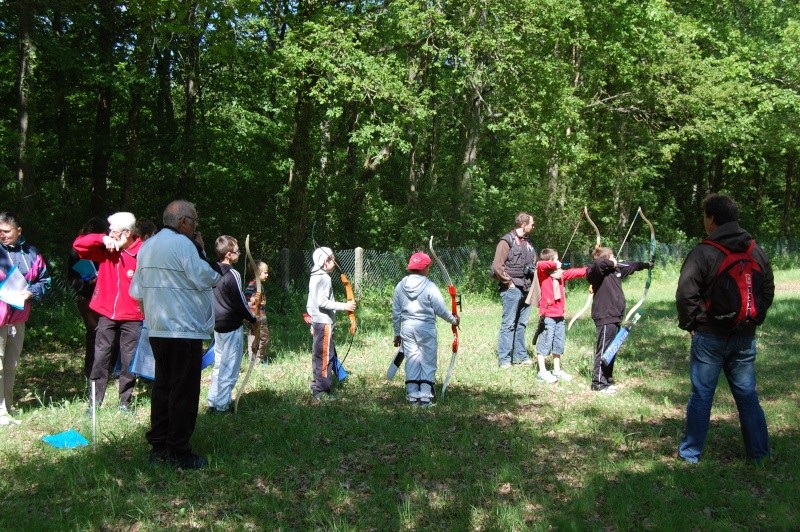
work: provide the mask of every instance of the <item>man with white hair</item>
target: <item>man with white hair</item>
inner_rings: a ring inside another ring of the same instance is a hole
[[[99,407],[104,401],[113,354],[118,345],[121,364],[121,371],[119,379],[119,410],[130,413],[132,396],[136,381],[135,377],[129,370],[140,336],[143,316],[137,301],[129,295],[129,289],[137,264],[137,256],[142,243],[134,231],[136,219],[130,212],[118,212],[108,217],[109,234],[93,233],[78,236],[72,245],[80,258],[99,263],[96,285],[89,306],[100,315],[96,332],[94,361],[89,377],[95,384],[95,405]]]

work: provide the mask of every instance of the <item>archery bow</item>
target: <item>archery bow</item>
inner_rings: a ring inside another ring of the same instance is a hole
[[[255,306],[255,313],[256,320],[251,330],[253,339],[250,349],[248,368],[244,378],[238,389],[234,402],[234,412],[238,412],[238,403],[247,385],[253,370],[257,356],[260,339],[261,315],[261,304],[263,295],[258,264],[252,256],[249,243],[250,239],[250,235],[248,233],[245,243],[246,260],[251,265],[256,283]]]
[[[628,232],[629,235],[637,217],[640,217],[648,225],[650,232],[650,241],[648,262],[654,263],[656,256],[657,242],[655,236],[654,228],[652,224],[645,216],[640,206]],[[639,301],[632,307],[625,317],[624,322],[628,322],[636,311],[642,306],[647,296],[652,280],[652,267],[648,268],[648,272],[643,295]],[[627,234],[620,248],[620,252],[627,239]]]
[[[448,285],[448,290],[451,297],[451,311],[454,317],[458,317],[458,299],[455,287],[445,266],[436,253],[433,247],[433,236],[431,236],[429,242],[429,247],[432,256],[437,263]],[[452,344],[452,354],[448,369],[442,387],[442,400],[444,399],[445,393],[451,379],[457,354],[459,343],[458,325],[451,325],[452,331],[454,336]]]
[[[593,300],[593,293],[590,286],[590,291],[587,297],[587,299],[584,305],[572,318],[569,323],[567,328],[570,329],[574,323],[582,314],[586,312],[591,305]],[[589,216],[588,209],[585,205],[582,214],[593,228],[596,234],[595,250],[601,246],[601,235],[599,229]],[[568,244],[567,249],[571,243],[572,239],[570,239],[570,243]],[[564,257],[566,259],[566,249]],[[579,218],[578,224],[580,224],[580,220]]]

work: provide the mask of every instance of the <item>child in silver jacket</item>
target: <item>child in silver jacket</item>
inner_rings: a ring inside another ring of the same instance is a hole
[[[459,318],[448,311],[439,289],[428,277],[432,260],[427,254],[419,252],[412,255],[407,266],[409,274],[398,283],[395,289],[392,307],[392,316],[394,335],[394,345],[399,346],[402,341],[406,359],[406,386],[407,400],[414,406],[429,407],[434,396],[435,373],[437,368],[437,356],[438,338],[435,320],[437,315],[455,326],[459,324]]]

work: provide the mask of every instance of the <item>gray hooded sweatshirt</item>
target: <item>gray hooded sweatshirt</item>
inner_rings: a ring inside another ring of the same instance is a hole
[[[435,326],[435,319],[437,315],[452,324],[456,324],[456,319],[447,309],[439,289],[428,277],[417,274],[410,274],[402,279],[397,285],[395,289],[392,306],[393,310],[392,315],[393,327],[395,336],[400,335],[401,323],[409,324],[412,322],[423,323]]]

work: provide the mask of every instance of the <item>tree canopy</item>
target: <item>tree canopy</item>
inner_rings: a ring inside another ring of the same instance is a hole
[[[125,209],[158,222],[165,203],[180,196],[196,203],[208,233],[249,234],[273,247],[307,248],[312,227],[332,246],[395,249],[415,247],[434,232],[443,245],[488,244],[511,225],[515,211],[526,210],[537,216],[537,241],[554,248],[565,244],[585,204],[605,235],[618,239],[640,205],[665,241],[692,238],[702,233],[698,207],[707,192],[728,191],[741,203],[744,225],[763,238],[791,237],[796,233],[798,133],[800,106],[800,26],[795,2],[753,0],[701,1],[627,0],[382,0],[183,0],[10,0],[0,4],[0,76],[3,208],[21,211],[28,231],[54,241],[71,237],[86,218]]]

